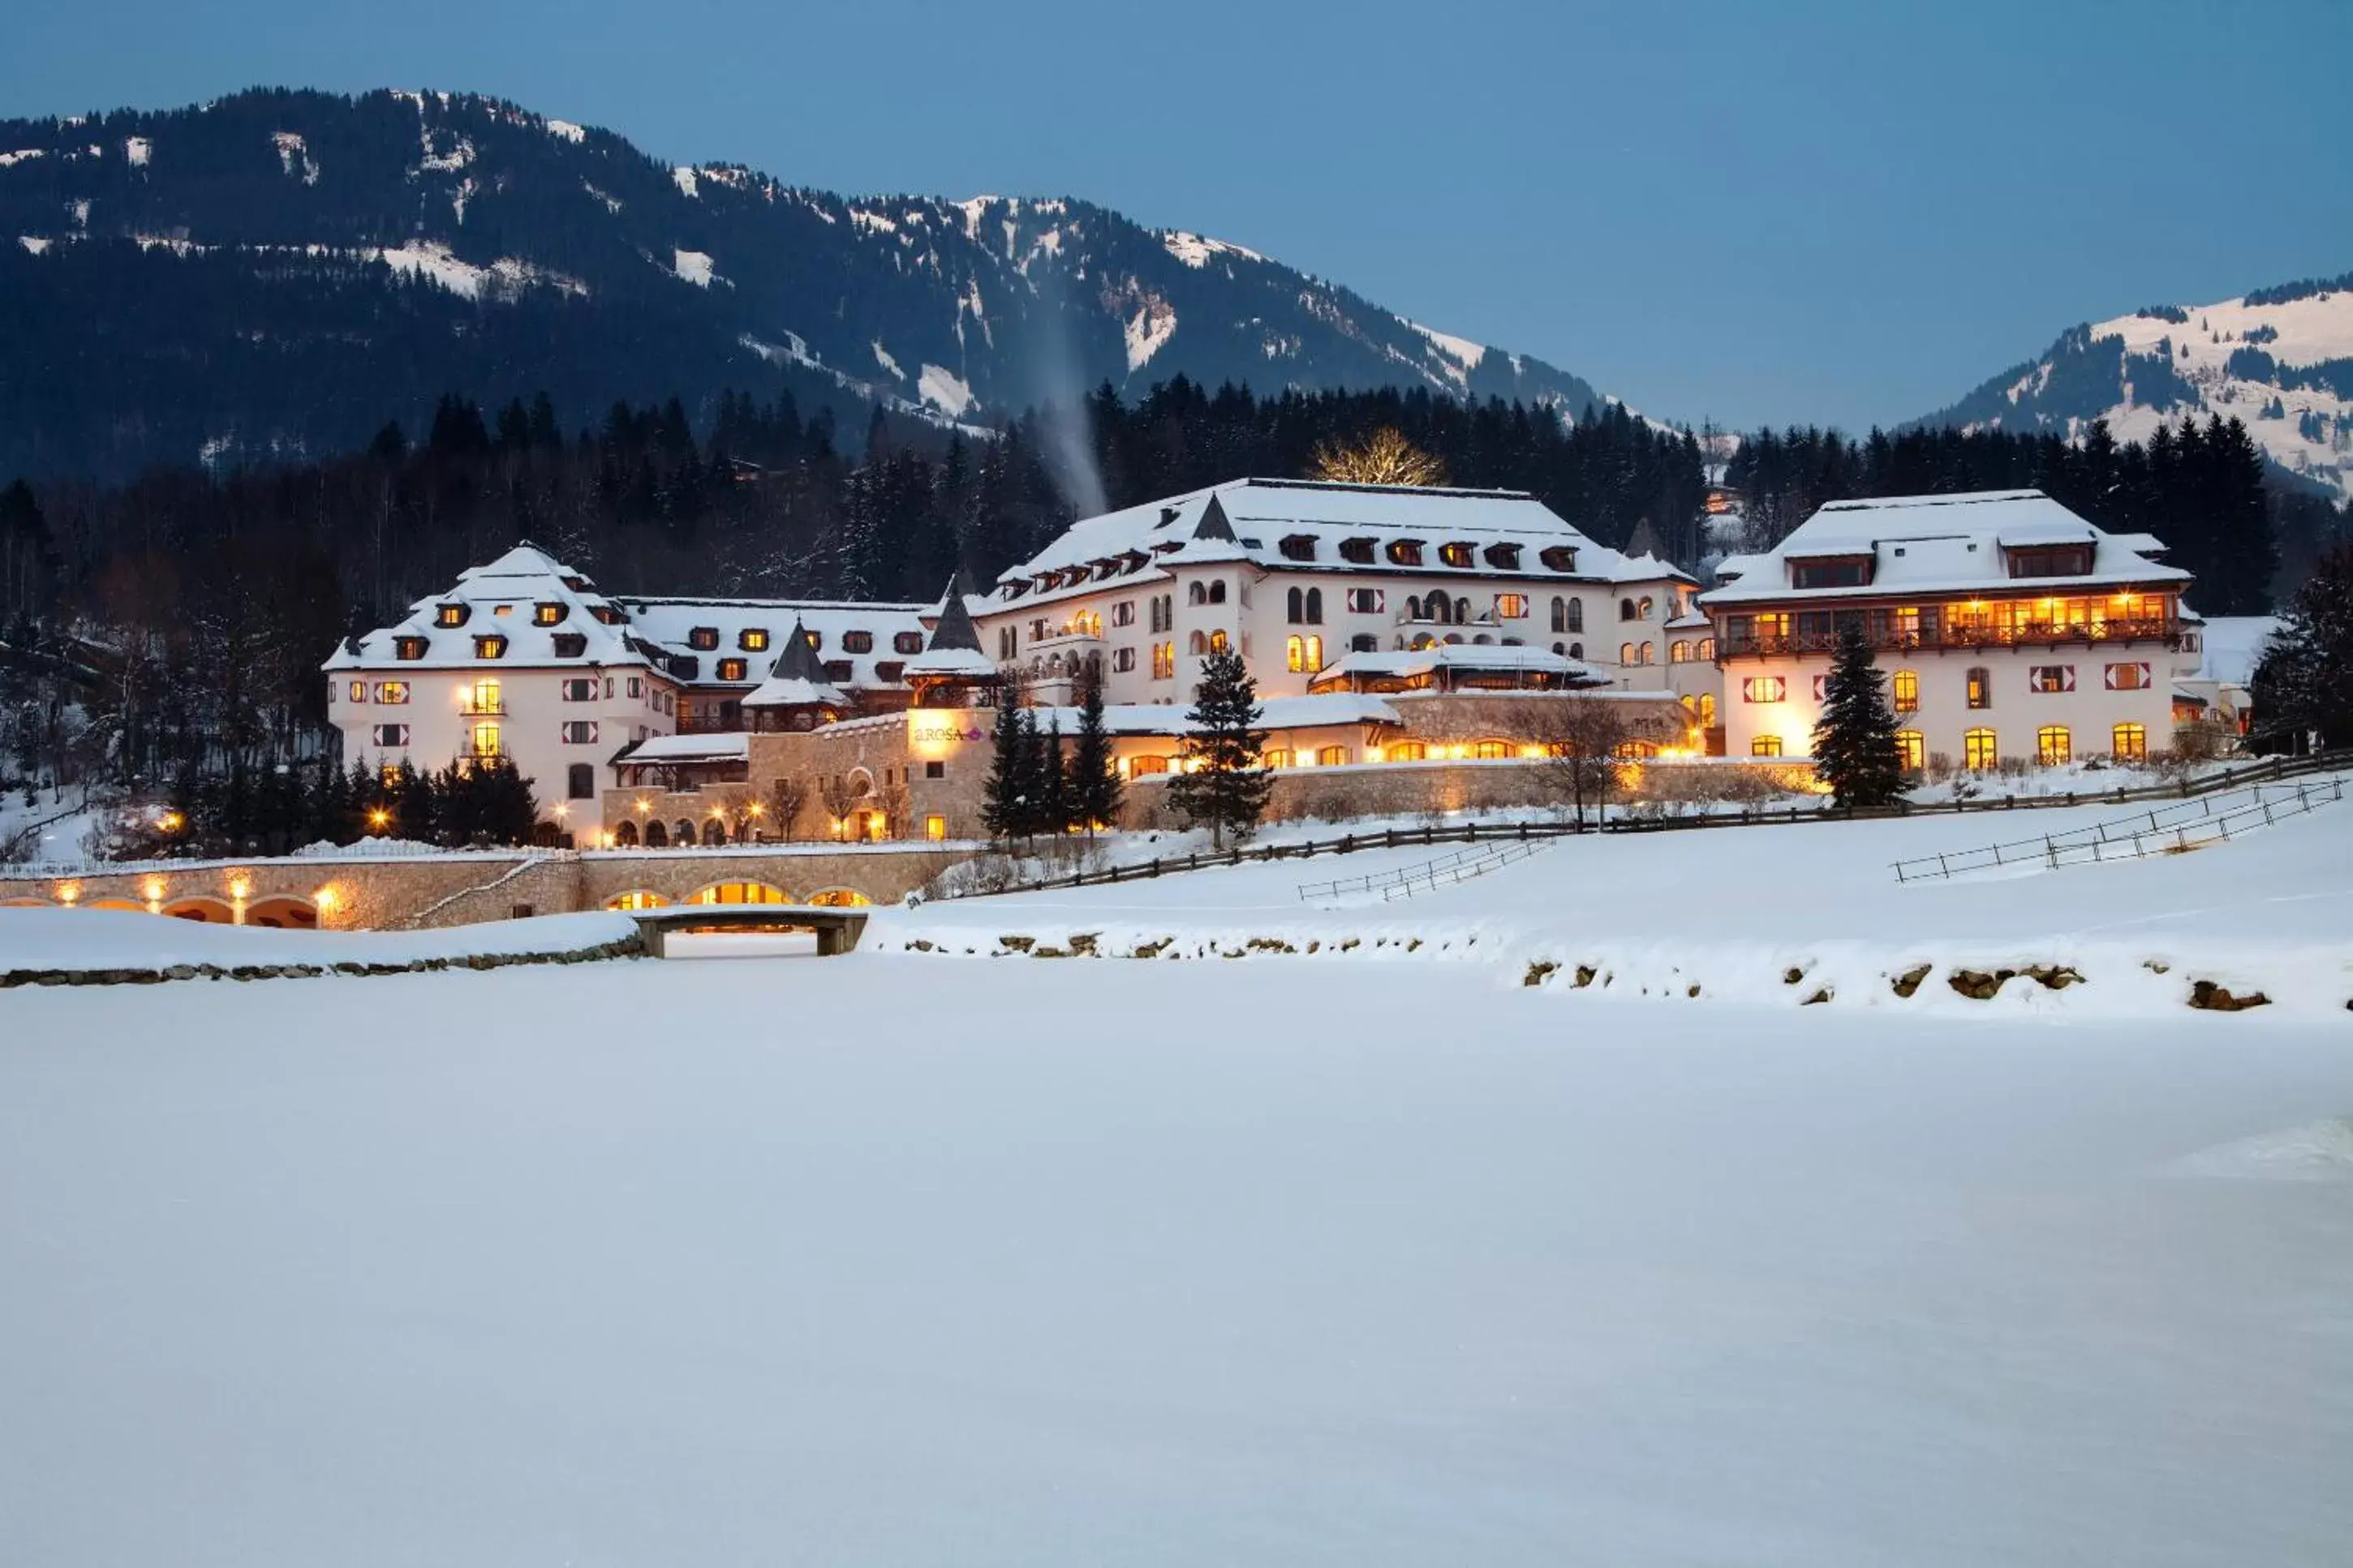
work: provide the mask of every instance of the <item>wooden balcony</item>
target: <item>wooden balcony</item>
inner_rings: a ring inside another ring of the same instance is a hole
[[[1930,630],[1888,628],[1875,633],[1866,628],[1865,642],[1874,652],[1962,651],[1993,647],[2024,647],[2158,641],[2172,648],[2179,648],[2187,624],[2176,617],[2114,618],[2093,622],[1995,625],[1943,625]],[[1716,639],[1719,661],[1738,658],[1832,653],[1839,640],[1835,630],[1767,636],[1721,636]]]

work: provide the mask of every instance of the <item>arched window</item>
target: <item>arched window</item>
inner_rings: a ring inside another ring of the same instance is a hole
[[[1989,728],[1972,728],[1964,734],[1965,765],[1974,771],[1990,770],[1998,764],[1999,757],[1996,731]]]
[[[1584,650],[1581,642],[1572,642],[1567,648],[1566,656],[1572,659],[1581,660],[1584,657]]]
[[[1223,654],[1229,649],[1228,633],[1223,628],[1211,630],[1208,636],[1208,647],[1211,654]]]
[[[1620,655],[1620,666],[1631,666],[1635,661],[1635,645],[1630,642],[1621,643]]]
[[[1493,638],[1491,634],[1482,632],[1474,635],[1472,640],[1473,646],[1493,646]]]
[[[1208,584],[1208,600],[1210,605],[1225,604],[1227,598],[1226,583],[1222,580],[1215,580]]]
[[[1699,639],[1695,650],[1695,658],[1701,661],[1713,661],[1715,657],[1715,643],[1712,636]]]
[[[1621,621],[1631,621],[1638,617],[1634,600],[1630,597],[1621,599],[1620,606],[1620,615]]]
[[[2043,766],[2068,763],[2072,759],[2072,743],[2070,731],[2065,725],[2045,725],[2037,731],[2037,759]]]
[[[1304,642],[1302,637],[1294,634],[1286,639],[1286,668],[1293,673],[1302,672],[1305,668],[1304,657]],[[1292,590],[1294,595],[1299,591]]]
[[[1208,652],[1208,639],[1206,634],[1197,627],[1188,635],[1187,647],[1188,656],[1200,657]]]
[[[1457,597],[1453,605],[1453,619],[1458,624],[1467,624],[1472,619],[1472,614],[1468,597]]]
[[[1567,600],[1556,595],[1550,601],[1550,629],[1556,634],[1567,630]]]
[[[737,881],[712,884],[698,890],[687,900],[691,903],[702,905],[782,904],[791,901],[783,889],[767,883]]]
[[[1898,731],[1894,736],[1900,764],[1906,772],[1920,773],[1925,765],[1925,747],[1923,735],[1917,731]]]
[[[1301,624],[1304,617],[1304,595],[1302,589],[1294,586],[1289,589],[1286,595],[1287,619],[1291,624]]]
[[[1320,588],[1311,587],[1305,593],[1305,623],[1311,625],[1321,625],[1324,618],[1322,595]]]
[[[1905,669],[1894,671],[1891,680],[1891,696],[1894,711],[1900,714],[1916,712],[1919,706],[1919,679],[1916,671]]]
[[[1434,593],[1428,596],[1425,605],[1427,618],[1440,624],[1449,623],[1451,607],[1450,602],[1444,595]]]
[[[714,816],[706,819],[702,824],[701,837],[702,843],[707,847],[723,846],[728,840],[727,825],[722,817]]]
[[[2147,760],[2146,728],[2140,723],[2122,723],[2115,726],[2112,731],[2112,752],[2116,761],[2141,762]]]
[[[1423,607],[1419,596],[1408,595],[1405,601],[1405,618],[1410,621],[1424,619]]]
[[[1316,763],[1322,766],[1335,766],[1345,765],[1349,760],[1347,748],[1343,745],[1333,745],[1321,748],[1316,752]]]
[[[1163,756],[1152,755],[1139,755],[1129,759],[1129,773],[1136,776],[1165,774],[1169,771],[1168,759]]]
[[[1196,606],[1207,604],[1207,587],[1205,582],[1196,581],[1189,584],[1187,594],[1188,603]]]
[[[1490,739],[1474,742],[1471,748],[1472,757],[1480,760],[1498,760],[1509,758],[1512,754],[1512,746],[1503,740]]]
[[[1989,671],[1985,667],[1972,667],[1966,671],[1966,707],[1974,710],[1990,709],[1991,701]]]
[[[1653,598],[1646,595],[1640,599],[1638,606],[1639,618],[1645,620],[1652,618],[1654,611]]]
[[[1572,633],[1577,633],[1583,630],[1583,608],[1581,599],[1571,598],[1567,602],[1565,624],[1560,629]]]
[[[1312,634],[1305,640],[1305,669],[1310,673],[1320,671],[1324,664],[1322,637]]]
[[[1288,768],[1297,766],[1296,754],[1293,750],[1287,749],[1269,749],[1262,753],[1262,762],[1264,766],[1271,769]]]
[[[1349,645],[1352,652],[1376,652],[1378,648],[1377,634],[1356,634],[1351,637]]]
[[[638,841],[638,833],[634,822],[624,820],[614,830],[613,836],[616,845],[621,847],[636,847]]]
[[[1716,699],[1713,693],[1697,693],[1697,720],[1703,729],[1714,727],[1716,721]]]
[[[1386,749],[1384,754],[1386,760],[1392,763],[1426,760],[1428,749],[1423,742],[1412,741],[1391,743]]]
[[[657,820],[647,823],[644,835],[645,847],[655,848],[667,847],[669,841],[667,828],[662,822]]]
[[[697,826],[691,819],[681,817],[673,826],[671,835],[673,847],[693,847],[698,842]]]
[[[1679,639],[1671,643],[1669,652],[1670,661],[1674,663],[1688,662],[1692,659],[1692,645],[1688,640]]]

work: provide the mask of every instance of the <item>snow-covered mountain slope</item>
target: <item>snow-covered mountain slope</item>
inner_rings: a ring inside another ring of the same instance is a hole
[[[2275,464],[2340,497],[2353,497],[2353,272],[2337,278],[2284,285],[2201,307],[2157,307],[2066,331],[2040,359],[2007,370],[1924,423],[2079,431],[2093,419],[2105,418],[2118,439],[2144,439],[2161,423],[2218,413],[2240,417]]]
[[[194,110],[0,123],[0,471],[118,471],[154,458],[330,449],[364,443],[385,417],[426,408],[445,390],[497,400],[546,387],[569,424],[598,416],[610,402],[786,384],[862,425],[865,404],[967,422],[1111,385],[1132,396],[1176,375],[1274,389],[1391,386],[1532,399],[1580,414],[1599,395],[1573,374],[1427,328],[1243,247],[1187,232],[1154,230],[1076,198],[839,196],[723,163],[672,168],[614,136],[483,98],[408,91],[338,96],[258,89]]]

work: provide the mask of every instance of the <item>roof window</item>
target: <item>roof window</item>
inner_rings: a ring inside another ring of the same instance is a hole
[[[463,626],[470,617],[470,606],[462,603],[443,603],[437,607],[435,624],[439,626],[452,627]]]
[[[1371,564],[1375,560],[1376,541],[1370,538],[1350,538],[1341,542],[1337,548],[1341,557],[1347,562],[1361,564]]]
[[[715,649],[719,645],[719,630],[714,626],[696,626],[690,629],[687,641],[690,647],[695,649],[704,651]]]
[[[1475,546],[1466,542],[1450,542],[1440,546],[1440,559],[1446,566],[1461,569],[1470,569],[1476,564]]]
[[[1419,540],[1399,539],[1389,542],[1387,547],[1387,558],[1395,565],[1418,566],[1423,564],[1423,544]]]

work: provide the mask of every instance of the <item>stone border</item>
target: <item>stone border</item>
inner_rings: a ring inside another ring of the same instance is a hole
[[[458,970],[482,972],[520,965],[572,964],[647,956],[643,936],[634,934],[593,947],[555,952],[493,953],[434,957],[393,963],[342,962],[328,964],[295,963],[223,966],[210,963],[168,965],[163,968],[20,969],[0,972],[0,991],[30,985],[69,986],[156,984],[186,980],[232,980],[241,982],[268,979],[336,976],[364,977]]]

